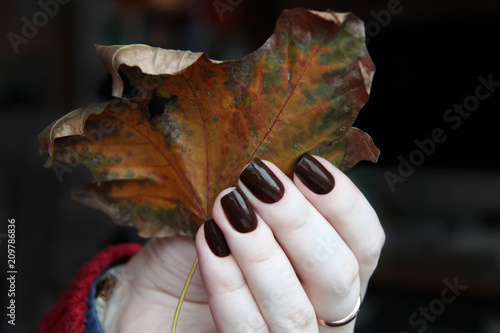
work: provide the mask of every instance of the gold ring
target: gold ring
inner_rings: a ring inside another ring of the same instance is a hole
[[[317,318],[318,323],[323,326],[328,327],[338,327],[343,326],[349,323],[355,319],[360,309],[361,300],[361,296],[358,296],[357,302],[354,309],[353,310],[349,315],[342,319],[341,320],[333,321],[328,322],[323,320],[324,319]]]

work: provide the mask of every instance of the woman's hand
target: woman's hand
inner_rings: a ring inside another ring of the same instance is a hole
[[[179,294],[197,251],[200,267],[192,282],[182,309],[177,332],[215,332],[242,332],[353,332],[354,321],[342,327],[332,328],[318,325],[317,317],[327,321],[339,320],[348,316],[355,307],[358,297],[364,295],[370,277],[376,267],[385,236],[376,214],[362,194],[344,174],[322,158],[305,155],[298,164],[292,181],[270,162],[255,160],[242,171],[237,189],[226,189],[217,197],[213,209],[213,219],[200,228],[196,238],[196,252],[191,240],[180,237],[153,240],[126,265],[124,273],[132,277],[128,283],[119,283],[112,296],[106,318],[105,332],[164,332],[169,329]]]

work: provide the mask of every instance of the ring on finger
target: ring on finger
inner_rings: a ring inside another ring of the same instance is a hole
[[[322,319],[318,318],[317,319],[318,323],[323,326],[328,327],[338,327],[343,326],[353,321],[356,317],[360,309],[361,300],[361,296],[358,296],[358,298],[355,306],[353,310],[349,315],[342,319],[334,321],[326,321]]]

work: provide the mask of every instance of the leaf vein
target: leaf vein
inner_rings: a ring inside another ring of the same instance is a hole
[[[181,176],[179,171],[175,167],[170,160],[158,146],[151,140],[149,136],[146,135],[133,126],[129,124],[122,119],[116,116],[110,115],[112,117],[120,121],[126,126],[130,128],[141,135],[145,140],[150,141],[153,146],[167,162],[171,166],[175,173],[181,181],[184,186],[188,192],[192,197],[194,202],[204,217],[206,215],[205,214],[193,193],[186,183],[182,176]],[[148,129],[148,134],[149,132],[149,127]]]
[[[310,56],[309,56],[306,64],[295,85],[293,90],[287,98],[278,112],[273,122],[270,126],[268,130],[261,140],[248,161],[249,162],[251,161],[259,150],[265,140],[269,135],[278,121],[284,109],[295,92],[303,76],[307,70],[310,64],[311,60],[316,54],[318,51],[319,47],[316,46],[313,52],[311,52]],[[237,179],[233,184],[234,187],[235,182],[236,184]]]

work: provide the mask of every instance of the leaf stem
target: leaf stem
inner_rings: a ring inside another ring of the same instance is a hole
[[[179,317],[181,308],[183,303],[188,289],[198,265],[198,257],[196,257],[194,261],[191,269],[185,283],[181,294],[178,302],[173,320],[171,331],[171,333],[175,333],[176,332],[177,324]]]

